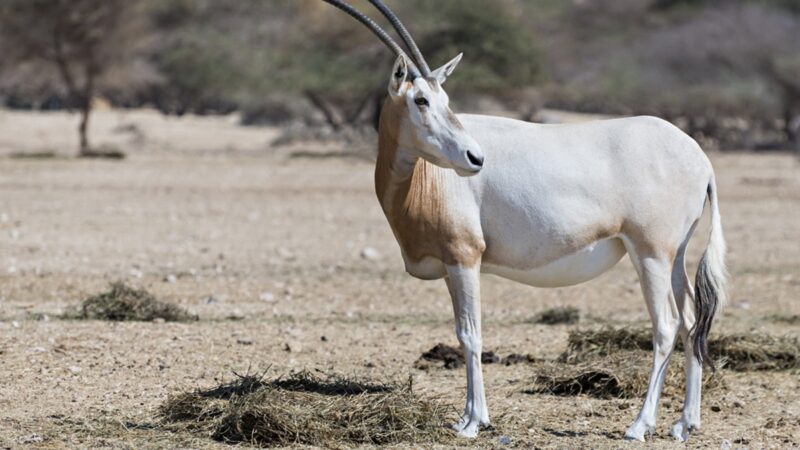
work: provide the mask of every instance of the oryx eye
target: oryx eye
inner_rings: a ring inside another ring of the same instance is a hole
[[[429,103],[427,99],[423,97],[419,97],[414,99],[414,101],[416,105],[421,106],[429,106]]]

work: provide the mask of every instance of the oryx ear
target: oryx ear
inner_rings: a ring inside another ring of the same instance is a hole
[[[408,75],[408,62],[405,55],[401,54],[397,58],[393,66],[392,72],[390,76],[388,87],[389,94],[394,97],[402,94],[405,87],[405,82]]]
[[[444,84],[446,80],[452,73],[462,58],[464,53],[459,53],[457,56],[442,66],[432,72],[432,77],[438,81],[440,85]]]

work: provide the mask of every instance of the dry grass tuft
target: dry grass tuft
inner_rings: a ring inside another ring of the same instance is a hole
[[[56,159],[60,157],[54,151],[39,151],[37,152],[14,152],[9,154],[8,156],[13,159]]]
[[[559,356],[559,362],[576,363],[599,357],[606,356],[622,351],[633,350],[652,350],[652,332],[646,328],[623,328],[603,327],[594,329],[574,330],[569,332],[567,350]]]
[[[535,316],[532,320],[533,323],[550,325],[565,324],[574,324],[579,322],[580,318],[580,313],[578,309],[574,307],[556,307],[541,312]]]
[[[780,337],[754,333],[752,334],[739,334],[723,336],[709,341],[709,350],[710,354],[722,359],[724,368],[737,371],[751,371],[782,370],[800,368],[800,340],[795,337],[784,336]]]
[[[155,319],[162,319],[166,321],[188,321],[197,320],[196,316],[190,314],[178,306],[170,303],[161,301],[145,290],[132,288],[121,282],[116,282],[111,284],[108,291],[88,298],[74,311],[66,314],[67,318],[95,320],[122,321],[151,321]]]
[[[800,314],[791,315],[779,314],[775,314],[768,317],[766,319],[775,322],[793,325],[800,324]]]
[[[445,425],[447,408],[437,401],[424,399],[413,392],[410,378],[408,384],[378,383],[332,375],[321,377],[305,371],[269,381],[253,376],[239,376],[233,381],[208,390],[201,390],[172,396],[160,407],[159,414],[168,429],[187,430],[205,433],[217,440],[232,443],[244,443],[263,447],[298,444],[325,447],[347,447],[366,444],[433,443],[452,437]]]
[[[558,362],[551,363],[542,367],[534,378],[531,386],[523,391],[532,394],[548,394],[562,396],[587,395],[593,397],[606,399],[615,398],[638,398],[646,393],[649,380],[652,354],[641,350],[629,350],[601,357],[595,357],[577,364]],[[683,358],[673,358],[665,380],[663,396],[682,396],[684,382],[684,365]],[[714,374],[706,373],[704,377],[704,390],[708,392],[724,387],[724,379],[721,373]]]
[[[709,351],[712,357],[721,360],[723,368],[739,371],[780,370],[800,368],[800,341],[796,338],[788,336],[778,337],[760,333],[726,335],[709,339]],[[592,360],[598,357],[613,355],[618,352],[636,350],[652,350],[652,332],[645,328],[620,328],[604,327],[597,329],[575,330],[569,333],[567,350],[559,357],[559,362],[572,363],[579,363]],[[675,348],[682,352],[682,346],[679,341]]]

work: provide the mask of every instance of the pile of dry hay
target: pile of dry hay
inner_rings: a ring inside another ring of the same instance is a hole
[[[559,357],[558,361],[541,366],[531,385],[525,392],[570,396],[583,394],[600,398],[626,398],[639,397],[645,394],[650,374],[652,355],[652,332],[645,328],[619,328],[606,327],[597,329],[577,330],[570,332],[567,350]],[[725,369],[739,371],[780,370],[800,368],[800,340],[792,337],[776,337],[758,333],[725,335],[709,340],[709,353],[720,361],[720,366]],[[682,392],[684,381],[684,358],[680,355],[673,355],[665,381],[664,396],[677,396]],[[707,392],[725,387],[723,372],[712,373],[705,371],[703,383]]]
[[[561,396],[587,395],[592,397],[608,399],[613,398],[637,398],[643,396],[647,390],[651,368],[652,354],[641,350],[627,350],[600,357],[592,357],[577,363],[552,362],[541,367],[529,387],[523,391],[527,393],[542,393]],[[665,379],[663,395],[667,397],[682,395],[684,383],[684,358],[673,358]],[[726,386],[721,373],[713,374],[705,372],[703,383],[705,391],[709,392]]]
[[[192,315],[176,305],[158,300],[151,294],[145,290],[132,288],[119,281],[111,284],[107,292],[92,296],[83,301],[81,305],[74,310],[65,314],[66,318],[96,320],[123,321],[151,321],[155,319],[162,319],[166,321],[188,321],[197,320],[197,316]]]
[[[580,321],[580,313],[578,309],[574,307],[556,307],[541,312],[534,316],[531,322],[538,324],[554,325],[561,324],[574,324]]]
[[[722,335],[709,340],[709,352],[715,359],[719,359],[723,368],[738,371],[781,370],[800,368],[800,340],[795,337],[786,336],[778,337],[760,333]],[[645,328],[622,328],[604,327],[597,329],[575,330],[570,333],[568,339],[568,348],[559,358],[560,362],[577,363],[627,350],[652,350],[652,331]],[[677,350],[682,350],[682,345],[678,341]]]
[[[742,371],[783,370],[800,368],[800,342],[799,338],[789,336],[777,337],[764,334],[736,334],[723,336],[709,341],[709,351],[711,355],[721,358],[724,368],[732,370]]]
[[[265,446],[301,444],[325,447],[343,447],[362,444],[435,443],[453,435],[445,428],[448,409],[437,401],[424,399],[412,391],[411,380],[406,384],[366,382],[356,379],[330,375],[323,378],[307,372],[299,372],[284,378],[265,380],[263,376],[239,376],[233,381],[208,390],[201,390],[172,396],[160,407],[159,414],[166,428],[173,430],[186,430],[208,434],[215,439],[226,442]]]
[[[603,328],[576,330],[569,331],[567,350],[560,355],[559,361],[567,363],[577,363],[599,357],[607,356],[621,351],[632,350],[652,350],[652,332],[646,328],[625,328],[601,327]]]
[[[794,325],[796,324],[800,324],[800,314],[790,315],[779,314],[775,314],[767,318],[772,321],[776,322]]]

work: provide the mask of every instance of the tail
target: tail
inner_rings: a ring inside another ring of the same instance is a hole
[[[705,363],[712,371],[716,370],[713,360],[709,356],[707,339],[716,312],[719,306],[725,303],[726,296],[725,292],[727,273],[724,262],[726,246],[722,231],[715,181],[713,177],[709,182],[707,189],[711,216],[711,222],[709,243],[699,263],[695,281],[695,311],[696,321],[692,330],[694,354],[701,363]]]

